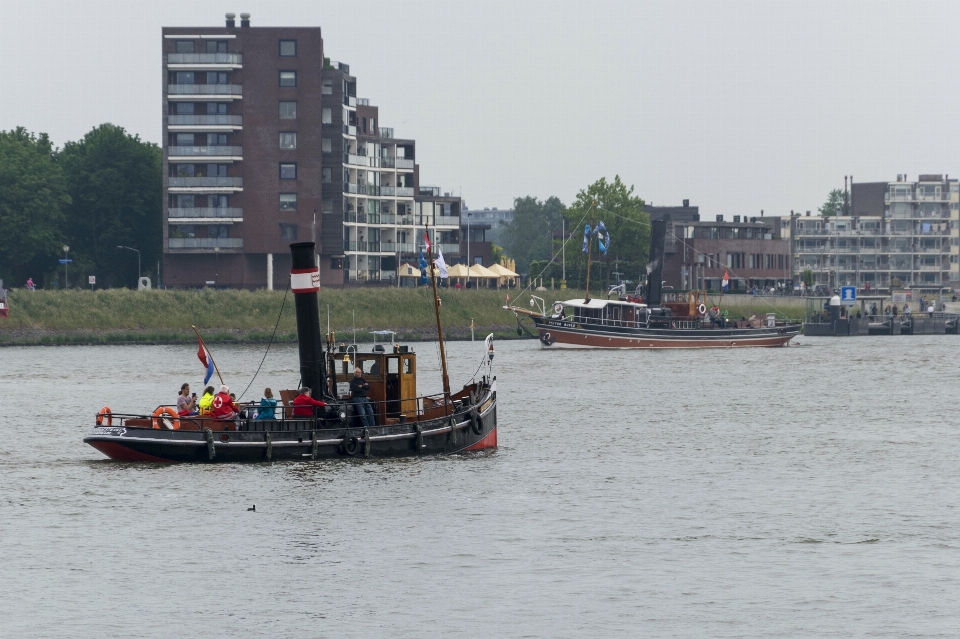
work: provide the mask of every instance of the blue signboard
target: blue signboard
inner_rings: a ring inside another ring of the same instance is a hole
[[[61,259],[60,258],[59,263],[62,264],[72,263],[73,260],[71,259]]]
[[[845,286],[841,288],[841,302],[845,305],[853,305],[856,301],[856,286]]]

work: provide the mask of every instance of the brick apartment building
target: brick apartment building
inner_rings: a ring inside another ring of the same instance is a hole
[[[249,14],[241,14],[240,27],[229,13],[224,27],[163,27],[164,284],[169,287],[224,286],[250,288],[284,288],[290,264],[288,244],[295,241],[317,241],[323,286],[394,282],[399,264],[416,260],[426,227],[451,264],[460,259],[460,200],[433,189],[420,190],[415,140],[395,138],[391,128],[381,127],[378,108],[357,95],[357,81],[346,64],[327,60],[319,27],[251,27]]]

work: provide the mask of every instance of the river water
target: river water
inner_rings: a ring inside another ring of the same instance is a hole
[[[499,379],[499,450],[495,453],[428,459],[198,466],[113,463],[80,442],[98,408],[106,403],[116,411],[144,410],[173,400],[183,380],[199,386],[200,365],[191,346],[0,348],[0,483],[0,636],[5,637],[401,637],[746,637],[957,636],[960,632],[960,427],[957,422],[957,336],[797,338],[791,348],[708,351],[541,351],[535,341],[499,342],[495,363]],[[296,349],[285,345],[272,350],[247,398],[296,384]],[[233,391],[242,390],[259,364],[263,347],[218,347],[213,352]],[[448,345],[454,388],[471,376],[482,355],[481,342]],[[418,343],[421,393],[440,389],[435,345]]]

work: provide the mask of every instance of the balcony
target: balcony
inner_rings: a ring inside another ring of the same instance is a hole
[[[380,191],[382,196],[395,196],[396,192],[396,187],[390,186],[381,186]]]
[[[354,155],[350,154],[344,154],[344,163],[350,165],[365,167],[381,167],[380,158],[373,156]]]
[[[460,224],[460,220],[459,216],[435,216],[435,226],[448,226],[452,227],[459,228]]]
[[[342,186],[344,193],[356,194],[358,191],[358,185],[346,182],[344,182]]]
[[[237,223],[242,222],[242,208],[168,208],[168,221],[171,223],[203,223],[208,222]]]
[[[350,96],[344,93],[342,100],[344,105],[356,107],[357,103],[357,98],[354,96]]]
[[[343,127],[343,133],[349,136],[356,136],[357,132],[356,131],[356,126],[344,124]]]
[[[438,246],[440,251],[450,254],[453,253],[460,253],[460,247],[459,243],[440,243]]]
[[[396,222],[398,225],[411,226],[415,225],[415,220],[414,216],[410,215],[399,215]]]
[[[344,251],[349,252],[367,252],[367,242],[352,241],[344,240]]]
[[[397,251],[401,253],[416,253],[416,245],[412,243],[396,243],[395,246]]]
[[[380,137],[385,138],[392,139],[394,136],[394,129],[391,127],[382,127],[382,125],[379,129]]]
[[[169,115],[168,120],[168,130],[173,131],[233,131],[242,129],[242,115]]]
[[[202,96],[214,100],[234,100],[242,98],[242,86],[231,84],[172,84],[168,86],[168,99],[175,100],[190,100],[194,99],[198,96]]]
[[[414,197],[414,187],[395,187],[395,195],[398,197]]]
[[[206,249],[210,250],[215,249],[238,250],[243,248],[243,238],[168,238],[168,248],[186,250],[195,249]]]
[[[170,53],[166,56],[169,70],[211,70],[242,69],[242,53],[202,53],[198,54],[176,53]]]
[[[384,168],[395,168],[395,157],[380,157],[380,166]]]
[[[242,177],[169,177],[169,187],[171,191],[177,189],[207,191],[242,191]]]
[[[379,224],[386,225],[395,225],[397,222],[397,215],[388,213],[383,213],[379,215],[380,219]]]
[[[403,169],[414,170],[414,159],[396,158],[395,161],[395,167],[398,169]]]
[[[206,158],[211,158],[220,161],[228,160],[231,161],[242,161],[242,146],[170,146],[168,149],[168,161],[186,160],[191,161]]]

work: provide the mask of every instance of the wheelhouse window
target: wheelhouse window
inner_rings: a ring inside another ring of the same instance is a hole
[[[279,87],[296,87],[297,85],[296,71],[279,71]]]
[[[279,55],[282,57],[295,57],[297,54],[297,40],[279,40]]]
[[[279,104],[279,119],[297,119],[297,105],[296,101],[281,101]]]
[[[279,193],[279,209],[282,211],[297,211],[297,193]]]
[[[279,137],[279,149],[297,149],[297,136],[296,132],[280,132]]]
[[[293,180],[297,179],[297,163],[280,163],[279,168],[279,175],[280,179],[286,179]]]

